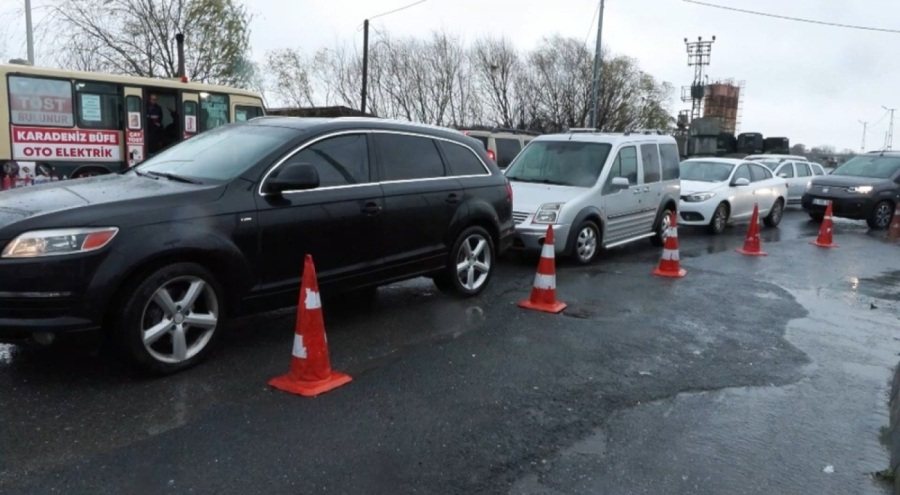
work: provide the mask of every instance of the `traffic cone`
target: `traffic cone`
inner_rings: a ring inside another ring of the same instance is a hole
[[[895,209],[890,227],[888,231],[887,238],[891,240],[896,240],[900,239],[900,204],[899,202]]]
[[[680,258],[678,244],[678,240],[676,219],[676,215],[672,211],[670,225],[667,230],[667,235],[663,251],[660,262],[657,268],[652,271],[653,275],[666,277],[681,278],[686,275],[686,270],[680,268]]]
[[[563,311],[568,305],[557,300],[556,295],[555,254],[553,231],[552,226],[548,226],[547,234],[542,249],[541,256],[533,283],[530,298],[517,303],[519,307],[557,314]]]
[[[331,369],[320,296],[312,256],[307,254],[305,258],[298,311],[290,369],[288,373],[271,379],[267,384],[280,390],[308,397],[315,396],[346,384],[352,380],[350,376]]]
[[[755,202],[750,224],[745,241],[744,246],[736,251],[742,254],[752,256],[765,256],[768,254],[761,250],[761,243],[759,233],[759,216],[758,203]]]
[[[828,248],[839,247],[833,243],[833,238],[832,202],[829,200],[817,240],[811,244],[821,247]]]
[[[8,175],[4,175],[2,181],[1,183],[0,181],[0,190],[9,190],[11,187],[11,181],[9,176]]]

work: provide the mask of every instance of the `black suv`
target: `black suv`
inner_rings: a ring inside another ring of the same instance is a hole
[[[814,221],[819,221],[823,219],[828,202],[832,202],[833,216],[867,221],[870,228],[879,230],[888,228],[897,205],[900,201],[900,152],[894,151],[864,153],[849,160],[828,175],[814,177],[808,184],[801,200],[802,207]]]
[[[0,340],[10,342],[31,338],[47,344],[59,333],[106,330],[136,364],[156,373],[170,373],[199,362],[224,318],[297,304],[304,255],[312,254],[323,291],[363,289],[419,276],[430,276],[439,288],[465,297],[479,294],[490,281],[498,255],[510,246],[514,230],[511,187],[476,140],[450,129],[369,118],[313,119],[266,117],[214,129],[184,141],[125,172],[6,191],[0,197]]]

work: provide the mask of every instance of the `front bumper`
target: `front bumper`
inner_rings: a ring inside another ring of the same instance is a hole
[[[713,198],[709,200],[700,202],[687,202],[683,200],[679,200],[678,213],[678,224],[693,226],[705,226],[709,224],[717,207],[721,203]]]
[[[523,220],[517,220],[512,249],[523,251],[538,251],[542,249],[547,233],[548,224],[535,224],[531,222],[531,214]],[[570,224],[553,224],[554,244],[554,250],[556,254],[562,255],[565,251],[568,237],[571,226]]]
[[[83,255],[70,257],[46,258],[39,260],[0,260],[0,342],[17,342],[28,339],[37,332],[46,332],[54,334],[99,331],[102,325],[102,312],[93,301],[87,286],[99,260],[97,255]]]
[[[868,219],[879,198],[868,195],[840,196],[829,196],[819,193],[804,193],[801,199],[801,208],[808,213],[813,213],[824,214],[828,205],[815,204],[816,200],[832,202],[832,212],[835,217],[839,217],[858,220]]]

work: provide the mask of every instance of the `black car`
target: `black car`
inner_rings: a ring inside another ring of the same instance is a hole
[[[801,200],[802,207],[814,221],[819,221],[823,219],[828,202],[832,202],[833,216],[866,221],[871,229],[885,229],[889,227],[896,206],[900,201],[900,151],[886,151],[882,152],[871,152],[852,158],[828,175],[815,177],[810,182]]]
[[[477,296],[490,281],[498,255],[509,247],[513,239],[512,189],[476,139],[445,128],[366,118],[315,118],[265,117],[222,127],[197,135],[122,173],[53,183],[0,193],[0,341],[9,342],[30,338],[47,344],[62,332],[107,332],[133,362],[150,371],[166,374],[191,366],[204,357],[223,318],[297,305],[304,255],[312,254],[322,290],[344,291],[369,288],[419,276],[430,276],[440,289],[463,296]]]

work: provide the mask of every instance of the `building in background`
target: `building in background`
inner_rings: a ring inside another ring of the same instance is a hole
[[[744,82],[736,84],[731,79],[727,79],[707,84],[704,98],[703,117],[719,119],[719,132],[737,135],[740,128],[740,120],[742,107]]]

